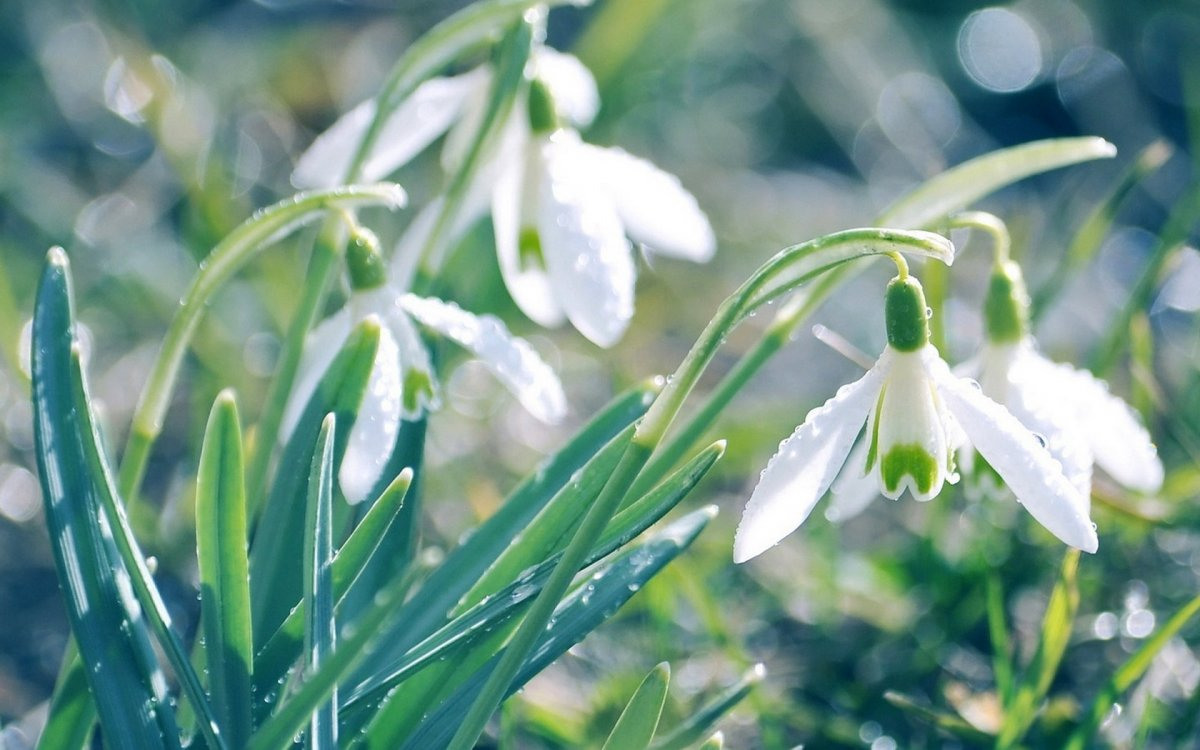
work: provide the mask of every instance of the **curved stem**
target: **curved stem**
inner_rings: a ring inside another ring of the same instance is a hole
[[[350,186],[299,194],[258,212],[231,233],[213,249],[195,277],[167,331],[164,341],[133,415],[130,434],[120,471],[119,491],[130,503],[134,502],[152,444],[161,431],[171,392],[190,341],[214,293],[258,252],[285,234],[314,219],[326,208],[362,204],[402,205],[405,199],[404,191],[397,185],[382,184],[377,186]]]
[[[987,234],[992,240],[994,266],[999,268],[1010,259],[1011,239],[1005,222],[993,214],[981,211],[966,211],[951,215],[947,221],[947,228],[962,228],[981,231]]]

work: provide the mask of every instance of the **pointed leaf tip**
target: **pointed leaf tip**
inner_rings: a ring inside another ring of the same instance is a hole
[[[69,259],[64,249],[60,246],[53,246],[48,251],[46,261],[48,265],[56,266],[65,269],[69,267]]]

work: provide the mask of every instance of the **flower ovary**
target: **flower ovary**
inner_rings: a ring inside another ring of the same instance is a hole
[[[888,284],[885,299],[885,322],[888,344],[900,352],[915,352],[929,341],[929,330],[925,297],[920,283],[912,276],[902,278],[897,277]]]
[[[1019,266],[1009,260],[995,267],[991,275],[984,305],[985,324],[989,341],[996,343],[1009,343],[1020,341],[1028,332],[1028,319],[1029,299]]]

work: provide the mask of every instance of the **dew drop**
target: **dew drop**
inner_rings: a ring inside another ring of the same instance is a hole
[[[925,315],[927,319],[931,319],[933,315],[933,311],[931,307],[926,307],[925,311]]]

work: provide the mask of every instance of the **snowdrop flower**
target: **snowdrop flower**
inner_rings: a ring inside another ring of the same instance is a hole
[[[1130,406],[1110,393],[1106,384],[1085,371],[1053,362],[1039,353],[1029,331],[1027,294],[1020,269],[1014,262],[1005,260],[998,263],[991,277],[984,308],[987,340],[979,356],[964,367],[964,373],[978,379],[986,395],[1007,407],[1028,428],[1044,438],[1050,450],[1085,497],[1090,497],[1092,465],[1099,466],[1121,485],[1140,492],[1155,492],[1161,487],[1164,471],[1151,438]]]
[[[430,357],[415,324],[420,324],[468,349],[507,387],[533,416],[546,423],[558,422],[566,412],[566,400],[558,377],[525,340],[512,336],[503,323],[491,315],[477,316],[450,302],[403,293],[388,283],[373,234],[356,228],[347,249],[352,291],[346,306],[314,328],[304,350],[296,383],[286,407],[281,436],[287,439],[320,380],[353,329],[364,320],[373,319],[381,326],[378,348],[359,413],[352,427],[339,473],[339,483],[349,503],[361,502],[375,485],[392,452],[402,419],[416,419],[439,403]]]
[[[484,158],[448,233],[455,239],[481,218],[491,214],[500,268],[513,300],[530,319],[549,328],[569,321],[592,342],[607,347],[618,341],[632,317],[636,267],[627,235],[654,253],[700,262],[709,261],[715,250],[714,231],[692,195],[671,175],[622,150],[585,144],[575,129],[589,124],[600,107],[595,81],[577,58],[540,46],[532,53],[528,84],[500,128],[496,146]],[[386,121],[377,144],[364,163],[363,179],[384,178],[448,129],[442,162],[449,172],[457,169],[482,118],[492,72],[484,66],[458,77],[433,79],[425,83]],[[292,179],[299,187],[336,184],[345,174],[357,144],[374,116],[374,103],[366,102],[339,120],[301,158]],[[395,252],[400,276],[408,276],[412,265],[423,252],[444,205],[435,199],[414,219]]]
[[[1065,543],[1093,553],[1099,544],[1089,517],[1087,501],[1038,439],[1002,407],[982,394],[973,382],[954,376],[929,341],[923,288],[902,269],[901,274],[888,285],[885,303],[887,345],[876,363],[861,379],[844,387],[822,406],[812,411],[770,460],[750,498],[734,539],[734,561],[744,562],[764,552],[800,525],[840,473],[851,478],[872,474],[879,492],[895,500],[907,489],[917,500],[928,500],[938,494],[946,482],[956,482],[952,452],[966,437],[995,469],[1030,514]],[[851,449],[865,424],[864,457],[859,461],[848,460]]]

